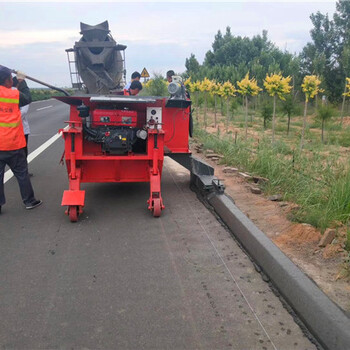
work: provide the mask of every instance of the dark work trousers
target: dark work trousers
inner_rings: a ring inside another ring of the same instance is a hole
[[[28,157],[28,140],[29,134],[25,134],[26,145],[25,150],[26,157]]]
[[[28,164],[26,158],[25,150],[23,147],[22,149],[9,151],[0,151],[0,206],[6,203],[4,192],[4,178],[5,166],[8,165],[14,174],[17,179],[20,189],[21,196],[24,204],[27,205],[33,203],[35,200],[34,193],[28,173]]]

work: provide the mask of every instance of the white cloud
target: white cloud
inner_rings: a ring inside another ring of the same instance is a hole
[[[73,46],[75,41],[78,41],[81,37],[75,28],[74,30],[34,30],[30,31],[18,30],[13,30],[9,31],[5,30],[0,30],[0,37],[2,38],[0,42],[0,48],[11,48],[24,45],[44,43],[65,43],[69,46]],[[175,45],[186,46],[190,45],[189,41],[185,42],[179,37],[170,38],[165,35],[163,37],[161,34],[157,37],[154,36],[154,27],[150,30],[144,26],[142,32],[134,33],[124,32],[119,30],[119,34],[115,41],[120,43],[129,42],[137,44],[146,44],[150,46],[165,45]],[[113,34],[113,29],[111,31]]]
[[[0,64],[8,65],[32,74],[42,80],[61,85],[69,85],[68,64],[65,49],[73,47],[75,41],[80,39],[79,21],[93,25],[108,20],[111,33],[118,43],[127,45],[126,56],[127,77],[132,72],[146,67],[150,73],[159,71],[164,74],[169,68],[180,72],[184,71],[185,60],[193,52],[201,64],[206,52],[211,49],[211,45],[218,30],[224,33],[227,26],[231,27],[232,35],[249,36],[261,34],[263,29],[268,30],[268,38],[278,46],[291,52],[299,52],[310,38],[309,31],[313,27],[309,18],[310,14],[317,11],[333,13],[335,9],[335,0],[329,1],[256,1],[196,2],[179,1],[170,3],[166,1],[132,1],[88,2],[84,4],[62,0],[58,2],[2,2],[0,14],[0,49],[1,55]],[[21,20],[15,21],[18,12],[22,14]]]
[[[76,30],[43,30],[37,31],[14,30],[10,31],[0,30],[0,38],[1,36],[0,47],[2,48],[6,48],[31,44],[46,43],[60,42],[64,42],[71,43],[74,38],[78,39]]]

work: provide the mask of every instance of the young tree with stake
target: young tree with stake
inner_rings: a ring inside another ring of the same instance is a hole
[[[213,82],[208,79],[209,78],[204,78],[200,85],[200,91],[204,93],[204,123],[205,129],[207,126],[207,100],[208,94],[211,90],[211,85],[212,87]]]
[[[324,142],[324,131],[326,122],[333,117],[334,113],[334,110],[331,105],[327,104],[326,104],[319,106],[317,112],[317,117],[320,121],[321,120],[322,125],[321,130],[321,140],[323,144]]]
[[[308,75],[304,77],[303,82],[301,86],[303,91],[305,95],[304,116],[303,121],[302,135],[301,136],[300,151],[302,150],[304,142],[304,137],[306,126],[307,112],[308,102],[311,97],[311,99],[313,98],[318,94],[320,90],[320,86],[321,82],[317,75]]]
[[[226,99],[227,106],[226,127],[226,132],[228,131],[229,115],[229,111],[230,97],[236,96],[235,95],[236,89],[232,83],[228,81],[227,81],[221,86],[220,91],[220,95],[224,98]]]
[[[249,79],[249,71],[241,81],[237,81],[238,89],[237,91],[243,96],[244,96],[245,102],[246,111],[245,116],[245,137],[247,140],[248,120],[248,96],[255,96],[262,90],[257,84],[257,82],[255,78]]]
[[[292,86],[290,85],[291,77],[289,76],[285,78],[280,74],[276,74],[266,75],[264,82],[264,86],[269,95],[273,97],[273,105],[272,128],[272,143],[274,143],[275,133],[276,106],[276,95],[280,100],[285,100],[285,95],[291,92]]]
[[[199,81],[195,81],[197,82],[189,83],[190,91],[190,92],[195,94],[196,105],[197,105],[196,117],[197,123],[199,119],[199,97],[200,87],[201,83]]]
[[[214,81],[213,80],[211,87],[210,95],[214,96],[214,127],[218,126],[217,125],[217,96],[220,96],[221,84]]]
[[[343,95],[343,99],[341,113],[341,124],[342,126],[343,122],[344,109],[346,97],[350,97],[350,78],[346,77],[346,80],[344,92],[342,95]]]

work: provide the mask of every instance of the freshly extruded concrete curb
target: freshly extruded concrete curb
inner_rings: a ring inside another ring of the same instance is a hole
[[[350,320],[340,308],[335,304],[318,288],[316,284],[312,281],[260,230],[235,206],[231,199],[224,194],[209,194],[208,201],[213,207],[216,212],[230,229],[235,236],[277,288],[281,294],[296,313],[323,347],[330,350],[341,350],[350,349]]]

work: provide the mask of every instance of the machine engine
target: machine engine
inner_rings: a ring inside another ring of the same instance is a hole
[[[137,140],[137,130],[133,128],[115,127],[106,125],[95,129],[85,126],[84,127],[85,136],[86,140],[91,141],[102,144],[102,151],[109,154],[123,154],[127,153],[132,152],[133,146]]]
[[[90,115],[90,109],[85,106],[78,106],[79,115],[83,120],[83,127],[84,135],[86,140],[101,144],[103,152],[109,154],[126,154],[135,151],[134,147],[139,139],[138,148],[140,150],[140,145],[147,137],[147,133],[144,129],[137,128],[137,112],[133,110],[123,109],[110,109],[110,107],[94,109]]]
[[[172,81],[168,86],[168,91],[170,95],[170,99],[181,99],[185,100],[186,98],[186,90],[184,85],[180,76],[174,76],[172,77]]]

